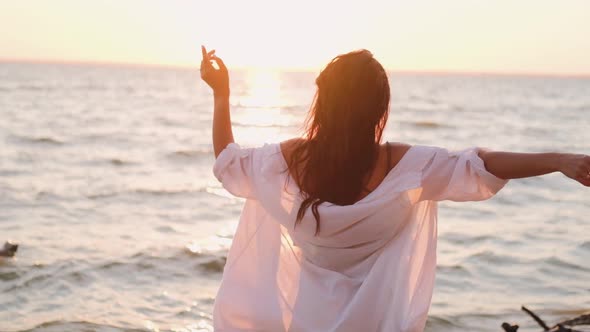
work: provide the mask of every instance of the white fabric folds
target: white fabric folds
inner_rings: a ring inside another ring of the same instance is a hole
[[[229,254],[214,307],[214,331],[228,332],[239,331],[423,331],[433,291],[436,262],[437,216],[437,200],[468,201],[485,200],[499,191],[508,182],[488,173],[475,148],[455,153],[437,147],[413,146],[373,192],[353,205],[343,206],[325,203],[319,206],[321,225],[319,235],[315,235],[316,221],[310,211],[296,227],[295,218],[301,201],[298,188],[289,175],[279,144],[271,144],[258,148],[243,149],[233,142],[217,157],[213,173],[229,192],[246,200]]]

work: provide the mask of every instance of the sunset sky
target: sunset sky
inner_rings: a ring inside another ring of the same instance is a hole
[[[197,65],[200,60],[200,44],[214,48],[230,67],[267,67],[293,69],[315,69],[322,66],[336,54],[360,48],[370,49],[387,68],[395,70],[544,73],[559,74],[590,74],[590,0],[488,0],[460,0],[326,1],[304,0],[290,1],[252,0],[218,1],[186,0],[0,0],[0,59],[109,62],[176,65]]]

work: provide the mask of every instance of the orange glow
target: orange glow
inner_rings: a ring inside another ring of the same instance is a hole
[[[396,70],[477,71],[507,72],[590,73],[590,44],[587,37],[590,33],[590,2],[583,0],[562,0],[481,1],[463,0],[446,1],[428,0],[409,1],[395,0],[370,0],[350,2],[330,0],[322,1],[303,0],[290,2],[259,0],[184,1],[180,0],[112,0],[90,1],[68,0],[22,0],[0,2],[0,41],[1,57],[38,60],[122,62],[196,66],[199,62],[199,47],[202,43],[217,50],[231,68],[241,67],[305,69],[318,69],[337,54],[360,48],[370,49],[386,68]]]
[[[279,73],[272,70],[252,70],[248,72],[248,87],[249,89],[248,94],[237,100],[239,104],[245,107],[263,107],[267,108],[278,107],[282,105],[281,97]]]
[[[234,131],[236,138],[245,145],[258,145],[268,142],[285,139],[292,137],[292,132],[287,132],[287,127],[300,122],[301,120],[297,118],[291,113],[284,111],[284,106],[289,104],[289,101],[285,99],[281,92],[281,80],[277,71],[271,70],[258,69],[248,71],[245,79],[249,88],[244,93],[234,96],[232,100],[234,107],[232,113],[232,121],[234,125]]]

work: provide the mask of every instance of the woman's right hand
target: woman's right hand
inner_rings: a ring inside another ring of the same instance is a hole
[[[200,69],[201,77],[213,90],[215,96],[229,97],[229,76],[228,71],[223,61],[214,54],[215,50],[208,52],[204,46],[201,46],[202,52],[202,59]],[[216,62],[219,69],[213,68],[212,61]]]
[[[590,187],[590,156],[581,154],[565,154],[561,157],[560,164],[560,170],[563,174],[572,179],[577,181],[583,185]]]

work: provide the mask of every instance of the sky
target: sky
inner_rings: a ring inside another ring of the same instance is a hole
[[[0,0],[0,58],[39,61],[79,61],[196,66],[200,61],[200,44],[215,49],[230,68],[252,67],[256,68],[319,69],[338,54],[361,48],[369,49],[382,64],[390,70],[413,71],[533,73],[590,75],[590,1],[586,0],[374,0],[348,1],[282,0]]]

